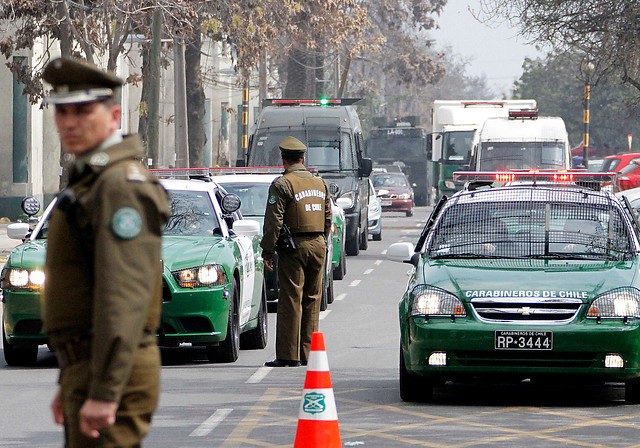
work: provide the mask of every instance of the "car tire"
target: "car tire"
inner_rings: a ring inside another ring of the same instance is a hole
[[[361,238],[359,226],[356,230],[355,235],[347,235],[345,243],[346,250],[346,254],[350,256],[355,256],[359,255],[360,247],[360,240]]]
[[[239,355],[240,338],[239,315],[237,308],[236,299],[239,294],[239,288],[237,283],[234,279],[231,297],[229,298],[230,304],[228,319],[227,334],[225,340],[216,346],[206,346],[208,360],[211,362],[231,363],[236,361]]]
[[[625,404],[640,404],[640,379],[632,379],[634,380],[629,380],[625,382]]]
[[[399,357],[399,378],[400,396],[403,401],[408,402],[430,402],[433,397],[433,384],[431,381],[424,379],[420,379],[408,372],[405,365],[403,351],[401,346]]]
[[[333,269],[333,273],[332,273],[334,281],[335,280],[342,280],[344,277],[346,273],[346,253],[344,249],[344,245],[343,244],[341,248],[340,259],[339,264]]]
[[[33,366],[37,363],[38,350],[38,346],[22,347],[18,348],[8,342],[4,330],[4,324],[3,327],[2,333],[3,341],[3,350],[5,361],[8,366],[17,366],[24,367]]]
[[[332,304],[334,301],[334,290],[333,277],[334,276],[331,275],[327,276],[327,282],[328,284],[326,289],[327,299],[327,304]]]
[[[328,305],[328,293],[327,295],[328,281],[327,277],[324,273],[323,275],[322,284],[322,293],[321,298],[320,311],[324,311],[327,309]]]
[[[406,217],[412,217],[413,215],[413,211],[411,210],[407,211],[406,212]]]
[[[363,232],[362,234],[361,232],[360,246],[360,250],[367,250],[368,248],[368,241],[369,243],[368,234],[368,229],[365,225]]]
[[[240,335],[240,348],[252,350],[257,349],[263,349],[266,347],[268,340],[268,313],[267,306],[266,287],[263,282],[263,290],[257,318],[257,327]]]
[[[382,241],[382,229],[380,229],[379,233],[373,235],[373,240],[376,241]]]

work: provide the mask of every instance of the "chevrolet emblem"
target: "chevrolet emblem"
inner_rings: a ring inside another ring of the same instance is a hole
[[[531,308],[529,307],[523,307],[519,309],[518,308],[518,312],[524,316],[528,316],[532,314],[533,314]]]

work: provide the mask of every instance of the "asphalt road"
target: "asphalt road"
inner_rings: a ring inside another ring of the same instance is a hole
[[[385,259],[384,252],[389,244],[398,241],[415,241],[427,216],[427,208],[419,208],[413,218],[407,218],[397,214],[384,214],[383,242],[370,242],[368,250],[357,257],[349,257],[345,280],[335,282],[335,301],[321,316],[320,329],[324,334],[335,396],[343,446],[390,447],[640,447],[640,406],[625,406],[622,385],[587,386],[531,384],[448,384],[435,390],[432,404],[407,404],[400,400],[398,389],[399,330],[397,304],[406,284],[409,265],[391,262]],[[184,348],[163,351],[162,394],[151,432],[145,442],[146,447],[287,447],[293,446],[306,368],[261,368],[263,362],[274,357],[275,314],[269,314],[270,341],[266,350],[242,351],[239,360],[232,364],[208,364],[203,350]],[[0,447],[58,447],[62,445],[62,429],[53,424],[49,411],[49,403],[54,393],[57,374],[54,357],[43,346],[36,369],[8,368],[0,359],[0,398],[2,405],[0,424]]]

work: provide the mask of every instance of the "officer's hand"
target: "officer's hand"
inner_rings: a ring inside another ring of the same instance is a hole
[[[264,259],[264,264],[265,268],[269,271],[273,271],[274,268],[273,263],[273,259],[271,258],[267,258],[269,259]]]
[[[100,434],[99,431],[112,426],[115,422],[116,411],[119,403],[103,401],[92,399],[87,399],[80,410],[80,431],[86,436],[92,438],[98,438]]]
[[[64,418],[60,398],[61,393],[60,389],[58,389],[51,404],[51,408],[53,415],[54,421],[56,424],[63,425],[64,423]]]

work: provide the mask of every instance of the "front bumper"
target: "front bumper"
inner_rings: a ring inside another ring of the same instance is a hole
[[[9,343],[18,346],[34,346],[47,344],[48,338],[46,334],[42,331],[43,323],[41,319],[41,293],[32,291],[23,291],[3,290],[3,321],[5,334]]]
[[[386,200],[381,197],[381,202],[385,202],[382,205],[382,211],[401,211],[403,212],[412,211],[413,207],[413,200],[409,199],[403,200],[405,199],[400,199]]]
[[[230,285],[207,288],[178,288],[174,283],[167,283],[163,278],[163,297],[161,326],[158,332],[160,346],[175,346],[181,343],[190,343],[194,345],[214,345],[226,339],[230,299]]]
[[[640,322],[624,324],[620,321],[606,321],[599,324],[594,321],[577,322],[561,325],[494,325],[461,318],[452,323],[450,319],[426,319],[422,317],[409,318],[402,339],[402,344],[407,370],[414,374],[441,381],[452,380],[469,380],[474,378],[507,379],[521,380],[527,378],[552,377],[566,377],[588,381],[622,381],[640,377]],[[520,330],[553,332],[553,350],[500,350],[495,348],[496,330]],[[619,354],[624,360],[624,368],[605,367],[604,359],[607,354]],[[446,366],[430,366],[427,361],[432,352],[446,352]]]
[[[368,233],[371,235],[375,235],[380,234],[382,227],[382,222],[381,217],[376,217],[378,218],[368,220]]]

